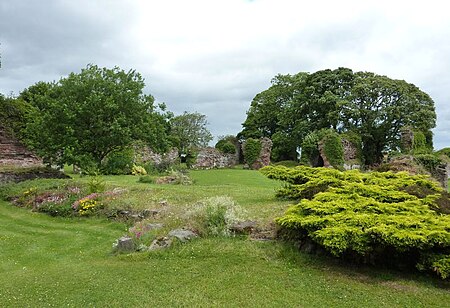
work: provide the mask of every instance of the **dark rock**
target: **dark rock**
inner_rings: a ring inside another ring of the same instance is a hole
[[[126,236],[119,238],[117,241],[117,245],[116,247],[119,252],[130,252],[135,250],[135,246],[132,238],[127,236]]]
[[[197,234],[190,230],[181,229],[177,229],[170,231],[168,235],[170,236],[168,237],[174,237],[178,239],[183,242],[185,242],[194,238],[198,236]]]
[[[254,230],[255,230],[257,226],[257,222],[255,221],[243,221],[232,224],[230,227],[230,231],[239,234],[249,234]]]
[[[146,209],[142,212],[142,216],[145,218],[154,217],[158,215],[161,211],[156,209]]]
[[[130,211],[126,210],[120,210],[119,213],[120,215],[124,216],[128,216],[132,213]]]
[[[144,218],[143,215],[137,214],[133,214],[129,215],[129,217],[135,220],[142,220]]]

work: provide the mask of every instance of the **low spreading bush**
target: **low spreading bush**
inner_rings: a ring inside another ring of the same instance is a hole
[[[299,164],[298,162],[291,160],[283,160],[285,161],[281,161],[274,163],[275,166],[279,166],[292,167],[298,166]]]
[[[145,168],[141,166],[135,165],[134,164],[131,172],[134,175],[145,175],[143,176],[147,175],[147,172]]]
[[[448,196],[438,184],[425,175],[410,175],[406,172],[362,173],[356,170],[341,172],[333,169],[304,167],[288,168],[280,166],[262,168],[263,173],[270,178],[282,180],[288,183],[278,192],[278,196],[301,200],[298,204],[289,208],[285,215],[275,220],[285,232],[301,240],[309,240],[314,242],[336,256],[350,257],[372,263],[394,263],[398,265],[412,262],[417,268],[431,270],[443,278],[450,277],[450,215],[444,214],[440,208],[441,204],[449,204],[437,201]]]

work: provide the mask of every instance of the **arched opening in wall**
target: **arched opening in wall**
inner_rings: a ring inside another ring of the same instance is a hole
[[[321,155],[318,155],[313,161],[312,166],[315,167],[323,167],[324,165],[324,161]]]

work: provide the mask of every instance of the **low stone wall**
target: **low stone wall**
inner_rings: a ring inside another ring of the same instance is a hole
[[[70,178],[70,177],[61,172],[57,170],[46,168],[34,168],[30,169],[4,172],[0,173],[0,185],[9,182],[18,182],[40,178],[60,178],[58,179]]]
[[[221,152],[215,148],[211,147],[200,149],[195,164],[191,167],[199,169],[221,168],[225,168],[235,166],[238,162],[238,158],[236,154],[225,154]]]

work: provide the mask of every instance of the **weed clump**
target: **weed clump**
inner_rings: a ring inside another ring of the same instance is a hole
[[[241,220],[245,215],[244,210],[235,203],[232,198],[225,196],[218,196],[212,197],[203,200],[194,205],[187,213],[188,220],[192,228],[196,230],[200,235],[207,236],[229,236],[233,233],[229,230],[231,226]]]

